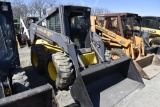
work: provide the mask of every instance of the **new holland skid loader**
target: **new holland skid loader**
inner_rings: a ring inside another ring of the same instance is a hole
[[[94,16],[91,17],[91,19],[92,31],[95,32],[100,35],[105,44],[106,47],[110,50],[111,50],[112,59],[117,59],[125,56],[126,55],[132,58],[138,70],[143,78],[150,79],[156,75],[160,72],[160,61],[155,54],[147,55],[146,57],[145,53],[145,49],[144,42],[143,38],[139,37],[142,35],[141,32],[141,27],[139,23],[140,23],[141,19],[138,15],[139,14],[127,13],[117,13],[113,14],[105,14]],[[149,49],[147,50],[150,52],[151,52]]]
[[[45,72],[46,77],[50,83],[54,88],[55,93],[56,93],[55,97],[57,100],[57,94],[61,91],[69,91],[71,96],[74,100],[76,104],[82,107],[109,107],[122,104],[123,99],[127,97],[130,93],[134,92],[143,88],[144,86],[142,79],[140,75],[135,67],[131,58],[125,56],[117,60],[111,61],[111,56],[109,51],[105,48],[103,43],[100,38],[100,36],[90,30],[90,14],[91,8],[87,7],[75,6],[63,6],[61,5],[52,9],[49,14],[35,23],[31,24],[30,29],[30,37],[32,45],[31,50],[31,60],[33,68],[39,73]],[[59,105],[65,100],[61,100],[61,102],[57,101]],[[41,24],[45,22],[47,24]],[[68,101],[65,104],[67,105]]]
[[[53,103],[52,99],[52,88],[49,84],[33,89],[29,89],[29,85],[28,78],[26,74],[22,69],[20,66],[19,56],[16,41],[15,30],[14,28],[12,12],[11,6],[9,2],[0,2],[0,107],[52,107]]]

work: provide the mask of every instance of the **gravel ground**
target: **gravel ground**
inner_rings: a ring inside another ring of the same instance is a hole
[[[126,103],[125,107],[160,107],[160,74],[158,74],[158,75],[153,78],[154,79],[149,80],[143,79],[144,82],[146,86],[135,96],[127,102],[131,102],[127,104]]]
[[[146,86],[136,94],[134,95],[130,98],[123,104],[119,107],[159,107],[160,105],[160,74],[158,74],[158,75],[151,79],[152,80],[147,80],[143,79],[144,82]],[[19,49],[20,58],[22,69],[23,67],[25,71],[28,76],[28,81],[29,79],[30,83],[31,88],[32,88],[46,84],[47,82],[46,77],[45,79],[44,75],[37,75],[37,73],[32,69],[30,61],[30,48],[24,47],[26,48],[23,48]],[[64,92],[60,92],[60,94],[58,95],[60,95]],[[63,98],[61,97],[59,100],[60,100]],[[67,99],[66,102],[68,102]]]
[[[21,65],[21,67],[25,70],[28,77],[28,81],[30,82],[30,87],[33,88],[46,84],[47,82],[46,77],[45,79],[44,75],[39,75],[35,72],[37,71],[34,71],[31,65],[30,58],[30,48],[26,47],[19,49],[19,53]]]

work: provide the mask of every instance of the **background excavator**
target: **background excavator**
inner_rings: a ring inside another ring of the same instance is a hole
[[[30,29],[30,37],[32,46],[31,49],[31,60],[33,68],[39,73],[44,74],[48,80],[50,84],[54,87],[55,97],[56,99],[59,92],[64,91],[68,92],[71,97],[76,105],[83,107],[108,107],[122,104],[123,99],[127,97],[131,93],[141,89],[145,86],[144,85],[141,77],[134,65],[132,59],[126,56],[116,60],[111,60],[111,55],[109,51],[105,48],[100,36],[90,30],[90,14],[91,8],[87,7],[77,6],[65,6],[61,5],[54,8],[44,17],[37,22],[31,24]],[[69,106],[68,101],[65,105]],[[57,101],[60,106],[61,102]]]
[[[110,51],[111,49],[112,59],[117,59],[125,56],[125,55],[129,56],[133,59],[136,66],[138,70],[143,78],[150,79],[156,75],[160,72],[160,61],[157,57],[157,56],[153,54],[151,55],[146,56],[145,51],[146,50],[143,37],[142,39],[141,37],[142,33],[141,30],[141,26],[140,21],[141,23],[141,17],[138,16],[138,14],[128,13],[117,13],[113,14],[105,14],[94,16],[91,17],[91,19],[92,31],[95,32],[100,35],[106,46]],[[150,49],[148,49],[148,52],[152,53]],[[153,71],[152,67],[156,68]]]

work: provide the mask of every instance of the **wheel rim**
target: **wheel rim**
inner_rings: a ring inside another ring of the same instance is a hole
[[[33,52],[32,54],[33,58],[32,56],[33,63],[35,67],[38,67],[38,59],[37,55]]]
[[[116,54],[112,54],[112,59],[115,60],[120,58],[120,56]]]
[[[48,65],[48,72],[51,79],[55,81],[57,77],[56,67],[54,66],[53,62],[49,62]]]

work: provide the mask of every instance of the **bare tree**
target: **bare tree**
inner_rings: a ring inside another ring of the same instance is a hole
[[[57,0],[46,0],[47,6],[49,7],[53,7],[57,5]]]
[[[28,9],[26,5],[23,1],[24,0],[13,0],[12,4],[12,8],[14,16],[19,17],[25,17],[26,16],[28,12],[27,13]]]
[[[91,9],[91,15],[106,14],[111,12],[109,10],[105,8],[93,7]]]
[[[28,11],[28,16],[36,16],[36,9],[35,11],[33,6],[32,3],[30,3],[27,5]]]
[[[30,13],[31,14],[35,16],[42,17],[43,15],[43,10],[45,7],[47,3],[45,0],[31,0],[33,1],[29,4],[28,8],[29,6],[31,10],[29,11]]]

